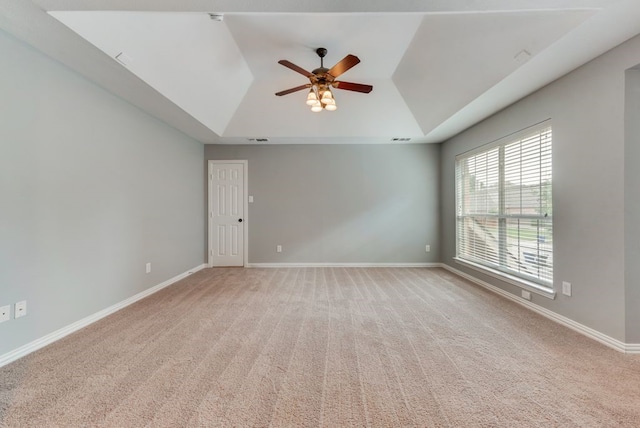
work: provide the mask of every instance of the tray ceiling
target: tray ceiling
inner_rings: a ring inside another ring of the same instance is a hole
[[[499,0],[481,2],[423,1],[419,2],[369,1],[329,1],[325,2],[289,1],[129,1],[25,0],[18,5],[12,0],[0,0],[0,26],[114,93],[204,143],[252,143],[251,138],[268,138],[270,143],[329,143],[388,142],[395,137],[408,137],[412,143],[443,141],[639,33],[640,2],[621,0],[555,0],[551,1]],[[329,67],[350,53],[358,56],[362,62],[344,74],[340,79],[374,85],[371,94],[335,90],[338,111],[311,113],[305,104],[305,90],[277,98],[273,93],[308,82],[305,77],[276,63],[283,58],[311,71],[320,65],[314,50],[320,46],[329,49],[324,64]],[[211,20],[209,12],[225,14],[222,21]]]

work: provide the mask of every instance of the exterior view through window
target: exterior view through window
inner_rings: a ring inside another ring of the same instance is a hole
[[[457,259],[524,279],[548,289],[553,289],[552,153],[552,130],[550,124],[546,123],[457,157],[456,161]]]

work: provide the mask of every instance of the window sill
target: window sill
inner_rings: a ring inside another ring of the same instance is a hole
[[[455,262],[505,282],[523,289],[550,299],[555,299],[556,293],[554,290],[512,275],[471,262],[454,257]]]

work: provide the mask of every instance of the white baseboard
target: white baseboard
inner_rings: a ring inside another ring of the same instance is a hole
[[[97,321],[165,288],[182,279],[208,266],[203,264],[198,266],[139,293],[129,298],[71,324],[0,356],[0,367],[10,363],[48,345]]]
[[[640,344],[626,344],[625,351],[626,353],[631,354],[640,354]]]
[[[640,354],[640,344],[628,344],[611,337],[559,314],[556,313],[497,287],[454,268],[446,264],[442,263],[438,265],[454,274],[459,276],[525,307],[547,318],[573,330],[586,336],[598,342],[623,353],[636,354]]]
[[[347,267],[368,268],[385,267],[389,268],[402,267],[421,268],[436,267],[440,267],[441,263],[334,263],[331,262],[327,263],[248,263],[245,267],[252,268],[303,268],[312,267],[316,268],[323,267]]]

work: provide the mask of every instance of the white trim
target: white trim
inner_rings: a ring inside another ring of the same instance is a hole
[[[401,267],[408,268],[428,268],[441,267],[441,263],[346,263],[325,262],[321,263],[250,263],[245,267],[252,268],[282,268],[325,267],[350,267],[371,268],[382,267],[397,268]]]
[[[248,196],[248,160],[208,160],[207,175],[208,191],[207,195],[208,203],[208,215],[207,228],[208,235],[207,240],[208,244],[207,253],[208,267],[214,267],[212,256],[212,248],[213,248],[211,239],[212,233],[211,231],[212,227],[212,203],[211,199],[212,167],[213,164],[229,164],[238,163],[243,164],[243,193],[244,191],[243,209],[243,267],[248,267],[248,225],[249,221]]]
[[[7,353],[0,356],[0,367],[1,367],[27,355],[85,327],[130,305],[150,295],[155,293],[192,274],[208,266],[205,263],[172,278],[111,306],[82,319],[66,326]]]
[[[600,332],[540,306],[488,283],[456,269],[446,264],[442,263],[439,265],[450,272],[504,297],[566,327],[620,352],[632,354],[640,354],[640,344],[628,344],[618,340]]]
[[[640,354],[640,343],[636,344],[626,344],[626,348],[625,352],[629,354]]]
[[[478,271],[482,273],[523,289],[530,291],[553,300],[555,299],[556,293],[553,289],[548,289],[538,284],[509,274],[505,272],[500,271],[478,264],[456,257],[454,257],[454,261],[467,267]]]

